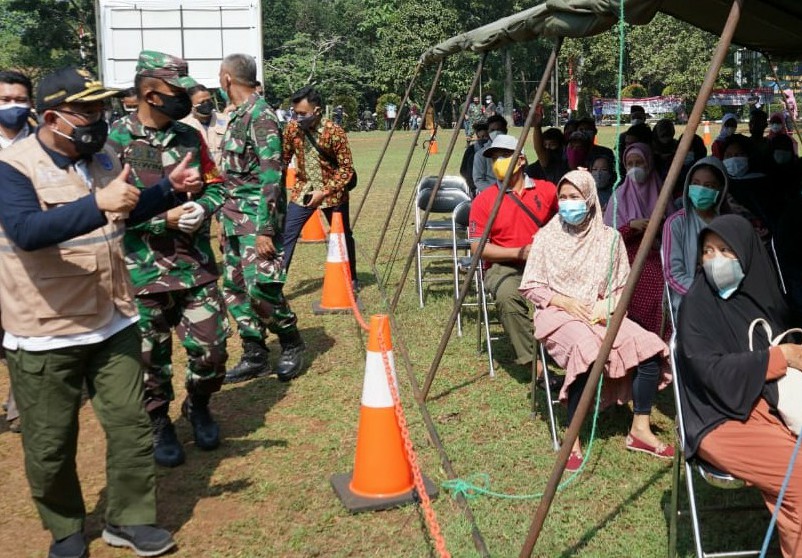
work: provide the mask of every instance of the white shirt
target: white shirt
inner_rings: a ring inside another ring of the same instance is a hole
[[[27,137],[31,132],[30,126],[26,123],[24,126],[13,139],[8,139],[0,130],[0,149],[5,149]]]

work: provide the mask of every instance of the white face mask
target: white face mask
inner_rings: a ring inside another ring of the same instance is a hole
[[[640,118],[634,118],[632,119],[631,120],[631,126],[633,126],[644,123],[644,120]]]
[[[643,184],[646,180],[647,176],[646,170],[641,167],[633,167],[627,171],[627,176],[632,178],[635,182],[639,184]]]
[[[711,259],[703,261],[703,269],[709,281],[717,288],[719,296],[724,299],[730,298],[735,292],[744,278],[744,273],[742,268],[738,259],[728,258],[720,254]]]
[[[489,132],[489,137],[491,142],[498,136],[502,133],[501,132],[497,130],[496,130]]]
[[[779,133],[783,131],[783,126],[782,124],[772,123],[770,127],[771,132],[775,133]]]
[[[723,163],[725,168],[730,176],[737,177],[743,176],[747,173],[749,166],[748,158],[744,156],[736,156],[724,160]]]

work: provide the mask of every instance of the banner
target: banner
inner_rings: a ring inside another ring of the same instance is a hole
[[[652,116],[679,112],[683,105],[681,97],[676,96],[661,96],[647,98],[631,99],[627,98],[621,100],[621,113],[629,114],[631,105],[637,105],[643,107],[646,113]],[[617,113],[618,103],[618,99],[593,98],[594,114],[599,114],[599,108],[602,115],[614,115]]]
[[[772,88],[756,88],[752,89],[714,89],[707,103],[708,106],[742,106],[747,104],[751,104],[761,106],[769,103],[773,100],[774,92]]]

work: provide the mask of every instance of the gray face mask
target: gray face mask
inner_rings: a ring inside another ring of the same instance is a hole
[[[735,292],[743,280],[745,275],[738,259],[728,258],[722,255],[718,255],[714,258],[703,262],[703,268],[708,280],[717,288],[719,296],[724,299],[730,298]]]

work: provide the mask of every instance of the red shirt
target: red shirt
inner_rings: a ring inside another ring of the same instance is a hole
[[[524,210],[509,196],[516,195],[537,218],[544,226],[558,211],[558,199],[556,186],[549,181],[525,177],[525,186],[519,195],[512,191],[505,195],[496,218],[492,226],[488,241],[497,246],[508,248],[522,247],[531,243],[533,236],[540,228]],[[478,193],[471,206],[468,236],[471,240],[478,241],[483,234],[499,191],[498,183]]]

